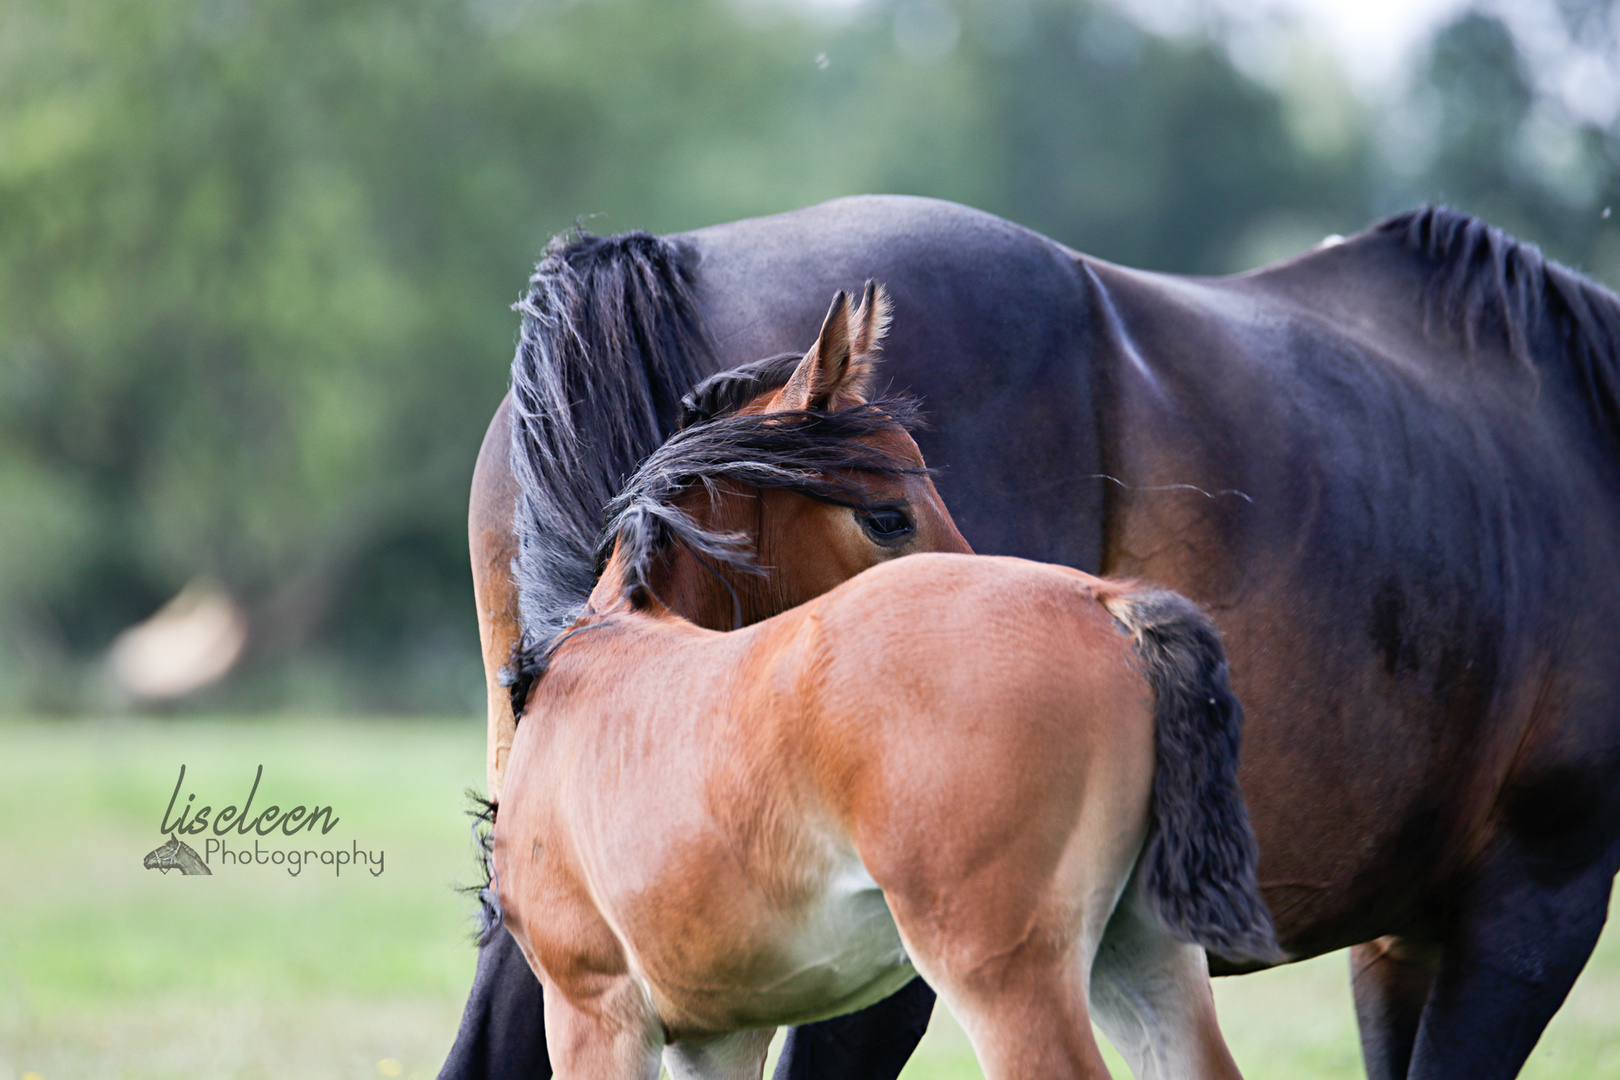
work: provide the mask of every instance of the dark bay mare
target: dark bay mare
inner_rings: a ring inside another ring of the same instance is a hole
[[[592,582],[591,544],[611,493],[680,421],[680,397],[705,376],[809,341],[828,293],[872,277],[886,282],[897,307],[884,376],[922,399],[932,427],[917,438],[962,532],[976,549],[1145,579],[1193,597],[1220,621],[1247,716],[1241,778],[1260,849],[1259,879],[1284,948],[1297,959],[1348,946],[1367,1069],[1372,1077],[1512,1077],[1581,969],[1603,925],[1620,842],[1620,300],[1476,219],[1432,207],[1391,219],[1349,240],[1250,275],[1194,280],[1112,267],[981,212],[927,200],[874,196],[669,237],[573,238],[555,244],[531,282],[511,396],[495,415],[474,479],[470,535],[491,702],[491,791],[496,795],[513,726],[504,669],[530,615],[533,639],[549,636],[545,615],[584,601]],[[447,1076],[528,1075],[543,1046],[539,986],[505,933],[487,941]],[[916,984],[872,1010],[794,1031],[781,1073],[793,1077],[893,1076],[925,1025],[930,993]]]
[[[661,1059],[676,1080],[758,1080],[776,1025],[838,1015],[881,1000],[923,972],[963,1022],[989,1080],[1109,1077],[1091,1031],[1094,1018],[1142,1076],[1238,1080],[1216,1020],[1204,949],[1273,961],[1278,950],[1255,876],[1257,853],[1236,781],[1241,714],[1214,625],[1181,596],[1060,566],[969,554],[940,503],[907,430],[914,406],[871,394],[871,360],[884,320],[882,291],[873,286],[854,317],[840,293],[816,344],[777,386],[764,381],[741,407],[685,428],[653,453],[610,506],[602,572],[585,608],[537,657],[493,828],[490,862],[505,925],[542,981],[551,1058],[561,1076],[654,1079]],[[766,557],[773,585],[815,589],[814,597],[729,633],[700,628],[666,602],[678,596],[697,611],[760,574]]]

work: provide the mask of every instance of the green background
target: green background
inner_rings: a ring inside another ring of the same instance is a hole
[[[1620,279],[1620,220],[1601,213],[1620,198],[1620,133],[1575,90],[1620,71],[1610,0],[1517,0],[1510,9],[1544,16],[1532,38],[1516,37],[1490,8],[1456,14],[1384,85],[1354,94],[1330,51],[1287,21],[1221,15],[1245,5],[1180,5],[1194,15],[1173,32],[1151,33],[1114,5],[1077,0],[872,0],[837,18],[775,0],[0,0],[0,709],[65,715],[117,705],[100,667],[109,641],[195,579],[216,582],[246,611],[249,651],[227,681],[177,706],[193,714],[295,709],[436,715],[473,713],[481,689],[465,547],[466,490],[477,445],[504,388],[517,319],[509,309],[548,238],[578,222],[599,232],[688,229],[860,192],[900,192],[963,200],[1107,259],[1152,269],[1212,273],[1249,269],[1428,198],[1452,200],[1612,283]]]
[[[369,1078],[398,1062],[400,1076],[432,1078],[449,1048],[472,975],[471,906],[452,886],[477,880],[462,810],[464,788],[482,777],[481,730],[468,721],[246,720],[15,722],[0,724],[0,867],[0,1080],[107,1078]],[[269,867],[217,867],[214,876],[188,878],[141,869],[142,856],[164,840],[157,830],[182,761],[187,767],[187,791],[236,803],[245,793],[258,763],[266,766],[258,800],[334,803],[342,820],[324,842],[387,851],[383,875],[345,872],[340,879],[309,867],[296,879]],[[1361,1076],[1343,952],[1291,967],[1215,983],[1222,1028],[1248,1080],[1350,1080]],[[1620,938],[1611,930],[1523,1073],[1537,1080],[1620,1077],[1613,1002],[1620,999]],[[940,1009],[906,1080],[969,1080],[980,1075],[964,1035]],[[1118,1078],[1130,1075],[1110,1056]]]

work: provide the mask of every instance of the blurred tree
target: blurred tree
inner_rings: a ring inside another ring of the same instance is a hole
[[[1462,13],[1435,36],[1414,78],[1405,106],[1417,121],[1406,126],[1411,135],[1394,153],[1396,171],[1410,178],[1393,186],[1401,203],[1420,198],[1451,202],[1545,247],[1553,255],[1614,285],[1620,282],[1620,224],[1603,209],[1620,206],[1620,22],[1614,0],[1543,0],[1515,5],[1484,5]],[[1514,22],[1523,22],[1526,31],[1515,34]]]
[[[248,608],[251,652],[243,673],[201,703],[211,707],[326,704],[380,710],[473,709],[481,689],[464,542],[465,487],[483,428],[502,392],[516,319],[507,309],[549,235],[579,221],[595,231],[678,230],[871,190],[926,194],[977,204],[1109,259],[1166,270],[1221,273],[1358,226],[1393,193],[1439,191],[1556,243],[1566,258],[1598,257],[1577,227],[1612,190],[1612,135],[1594,124],[1546,128],[1544,100],[1502,22],[1471,14],[1443,34],[1414,96],[1440,102],[1435,151],[1391,182],[1372,149],[1368,121],[1325,64],[1295,58],[1282,82],[1259,84],[1236,70],[1215,38],[1163,39],[1086,0],[873,0],[842,21],[823,21],[775,0],[213,0],[0,0],[0,707],[73,709],[92,702],[95,665],[112,636],[200,576],[220,582]],[[1574,129],[1592,180],[1580,200],[1516,164],[1527,142]]]

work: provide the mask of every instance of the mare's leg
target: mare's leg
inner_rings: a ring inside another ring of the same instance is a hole
[[[1351,978],[1364,1061],[1369,1080],[1406,1080],[1424,1008],[1439,967],[1441,952],[1437,945],[1390,936],[1353,947],[1350,952]]]
[[[895,1080],[926,1031],[935,1000],[934,991],[919,977],[885,1000],[854,1013],[789,1030],[773,1080]]]
[[[514,939],[502,925],[480,949],[475,978],[454,1045],[439,1074],[440,1080],[545,1080],[551,1076],[545,1033],[541,986]]]
[[[1183,1078],[1241,1078],[1218,1027],[1206,957],[1201,948],[1178,941],[1160,927],[1132,884],[1108,923],[1091,970],[1091,1005],[1096,1022],[1127,1060],[1137,1080],[1179,1080]]]
[[[513,530],[513,516],[519,489],[509,466],[511,396],[504,397],[488,428],[475,465],[469,503],[469,546],[475,603],[486,682],[487,717],[486,766],[489,798],[497,802],[516,726],[508,689],[501,685],[501,672],[511,661],[521,635],[518,589],[511,568],[518,554],[518,542]]]
[[[1579,868],[1509,836],[1498,845],[1464,890],[1449,919],[1443,956],[1423,1013],[1407,1077],[1411,1080],[1506,1080],[1516,1075],[1589,957],[1604,924],[1620,846]]]
[[[734,1033],[723,1037],[700,1041],[685,1040],[666,1046],[663,1052],[663,1060],[673,1080],[760,1080],[774,1029],[758,1029]]]

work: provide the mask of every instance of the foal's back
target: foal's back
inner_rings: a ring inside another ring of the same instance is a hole
[[[1152,694],[1139,669],[1132,641],[1110,615],[1105,603],[1129,588],[1066,568],[1003,557],[918,554],[867,571],[801,610],[807,628],[793,664],[804,706],[799,753],[825,769],[825,790],[845,808],[867,799],[923,799],[903,812],[931,817],[947,805],[972,804],[977,815],[1014,784],[1027,791],[1041,776],[1077,791],[1093,758],[1151,761]]]
[[[1102,928],[1071,926],[1073,896],[1051,894],[1059,879],[1115,880],[1102,866],[1133,856],[1145,830],[1154,757],[1154,701],[1131,640],[1105,606],[1130,588],[1066,568],[1000,557],[919,554],[868,571],[827,596],[804,615],[817,627],[800,663],[807,707],[799,756],[816,764],[818,788],[847,826],[866,868],[892,898],[984,889],[1005,898],[1009,932],[1039,925],[1060,936],[1100,933]],[[927,863],[916,859],[920,837],[926,837]]]

